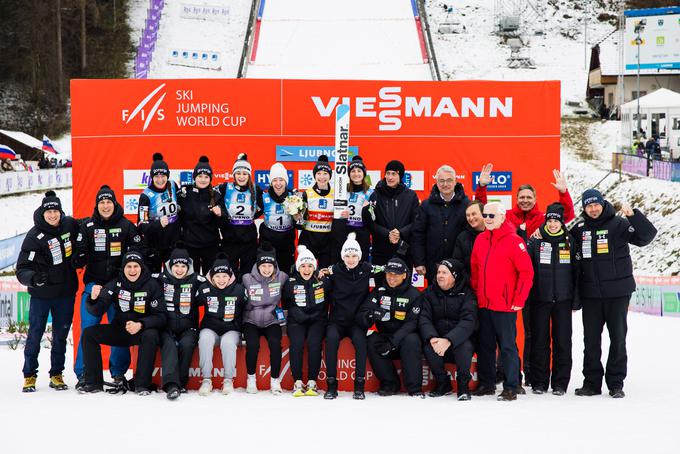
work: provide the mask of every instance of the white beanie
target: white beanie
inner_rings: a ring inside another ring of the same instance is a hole
[[[298,249],[298,256],[295,265],[297,271],[304,264],[311,264],[317,270],[317,260],[311,250],[309,250],[305,245],[299,245],[297,251]]]
[[[247,155],[244,153],[240,153],[237,158],[233,166],[232,174],[238,171],[244,171],[248,173],[248,175],[252,175],[252,169],[251,165],[248,161]]]
[[[279,163],[274,163],[271,167],[269,174],[269,179],[270,183],[276,178],[281,178],[285,180],[286,186],[289,184],[288,174],[286,169],[283,164]]]
[[[357,254],[360,260],[362,257],[362,252],[361,248],[359,244],[356,240],[356,232],[352,232],[348,234],[347,239],[342,246],[341,255],[342,258],[351,254]]]

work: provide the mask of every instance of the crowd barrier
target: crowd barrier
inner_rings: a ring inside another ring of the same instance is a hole
[[[10,238],[0,240],[0,271],[15,264],[18,258],[22,243],[27,233],[23,233]]]
[[[140,39],[135,60],[135,78],[140,79],[147,79],[153,53],[155,49],[160,23],[161,14],[164,6],[164,0],[150,0],[149,8],[147,11],[147,16],[145,20],[145,26]]]
[[[72,186],[72,168],[59,168],[57,169],[46,169],[29,172],[30,171],[17,171],[0,173],[0,196],[10,195],[34,191],[68,187]]]
[[[680,162],[675,162],[655,160],[651,161],[651,167],[648,174],[648,161],[646,157],[630,154],[614,153],[613,163],[616,168],[620,166],[620,170],[627,173],[643,176],[647,176],[666,181],[680,181]]]

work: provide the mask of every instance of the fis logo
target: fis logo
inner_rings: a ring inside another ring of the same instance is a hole
[[[333,96],[326,100],[318,96],[312,96],[311,99],[319,115],[323,117],[329,117],[335,112],[335,108],[340,104],[352,105],[354,116],[360,118],[379,118],[379,131],[397,131],[401,129],[403,120],[410,117],[425,118],[449,117],[454,118],[466,118],[470,117],[483,118],[513,117],[513,97],[429,97],[402,96],[402,87],[382,87],[378,92],[378,96],[358,97],[353,98]]]
[[[132,112],[126,109],[121,110],[121,119],[127,126],[133,119],[138,118],[144,122],[142,130],[144,132],[148,127],[151,121],[156,117],[158,121],[163,121],[165,118],[164,109],[159,108],[167,93],[163,92],[160,96],[159,93],[167,84],[163,83],[155,89],[149,94],[136,106]],[[148,111],[146,108],[147,104],[150,104],[158,94],[156,101]]]

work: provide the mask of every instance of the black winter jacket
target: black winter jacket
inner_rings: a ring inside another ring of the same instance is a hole
[[[454,348],[461,344],[470,337],[475,329],[477,321],[477,302],[475,294],[469,286],[467,276],[458,279],[452,288],[446,291],[442,290],[436,282],[429,286],[423,293],[422,309],[419,319],[419,328],[422,339],[426,342],[433,338],[439,337],[448,339]]]
[[[400,286],[393,288],[387,286],[375,288],[366,300],[357,313],[357,322],[362,328],[369,329],[374,323],[378,332],[387,336],[392,344],[398,347],[400,343],[408,334],[418,331],[418,319],[422,304],[422,293],[410,284],[410,280],[406,279]],[[376,310],[383,311],[382,319],[375,320],[372,316]]]
[[[196,297],[199,287],[205,283],[206,279],[202,276],[195,273],[191,266],[189,271],[183,279],[178,279],[165,269],[162,273],[152,275],[158,281],[163,290],[164,300],[164,308],[166,312],[166,330],[174,334],[180,334],[189,329],[197,329],[199,318],[199,305]]]
[[[180,222],[182,230],[182,240],[188,248],[206,248],[220,246],[220,227],[225,225],[226,211],[216,191],[209,187],[200,190],[194,186],[183,186],[178,196],[178,201],[180,208]],[[220,206],[222,212],[219,218],[211,211],[211,206]]]
[[[464,264],[466,273],[470,276],[471,270],[471,258],[472,252],[476,238],[481,232],[474,229],[468,224],[466,223],[465,227],[458,235],[456,239],[452,255],[452,258],[458,260]]]
[[[16,265],[16,276],[20,283],[28,287],[29,294],[39,298],[57,298],[75,295],[78,287],[77,276],[72,261],[76,238],[78,234],[78,222],[73,218],[62,214],[61,220],[58,226],[53,227],[44,220],[42,207],[33,212],[34,226],[29,231],[23,241]],[[47,282],[39,287],[35,285],[34,278],[37,273],[47,273]]]
[[[136,226],[124,216],[123,208],[116,202],[113,215],[107,220],[103,220],[96,209],[91,217],[83,220],[80,225],[80,229],[76,244],[76,253],[74,259],[75,266],[79,268],[86,267],[83,282],[88,283],[93,282],[99,285],[103,285],[117,277],[121,268],[123,255],[130,250],[135,250],[145,256],[145,247],[141,236],[138,232]]]
[[[244,308],[247,301],[247,292],[244,286],[232,279],[232,282],[227,285],[224,289],[220,289],[209,282],[205,282],[199,287],[197,297],[197,302],[205,308],[204,316],[201,322],[201,329],[207,328],[212,330],[220,336],[229,331],[241,331],[242,327],[243,315]]]
[[[635,281],[633,277],[632,261],[630,256],[629,243],[638,246],[646,246],[656,237],[657,230],[639,210],[635,209],[632,217],[617,216],[612,205],[606,201],[602,213],[597,219],[590,218],[584,213],[584,220],[571,229],[571,233],[574,238],[576,250],[576,260],[580,261],[578,278],[580,298],[613,298],[631,295],[635,289]]]
[[[395,188],[389,188],[384,180],[379,181],[369,201],[369,205],[364,208],[364,221],[372,234],[373,256],[388,259],[398,254],[410,261],[412,256],[410,244],[412,240],[413,227],[420,202],[415,192],[401,183]],[[389,232],[395,228],[399,230],[401,241],[397,244],[392,244],[389,240]]]
[[[97,299],[93,301],[91,294],[86,303],[87,310],[94,316],[101,317],[112,304],[115,310],[115,315],[112,323],[124,327],[127,321],[141,322],[144,329],[154,328],[159,329],[164,328],[166,321],[165,312],[163,307],[163,294],[161,288],[156,280],[152,278],[148,270],[144,266],[140,276],[136,282],[130,282],[121,271],[116,279],[112,280],[102,288]]]
[[[316,321],[326,321],[328,318],[328,300],[326,293],[327,281],[316,279],[313,275],[309,280],[304,280],[300,274],[296,271],[288,280],[284,285],[282,298],[283,302],[283,307],[288,310],[288,324],[303,324]]]
[[[469,200],[464,191],[462,184],[456,183],[454,191],[454,195],[451,201],[447,202],[443,199],[437,186],[433,185],[429,198],[422,203],[418,209],[413,228],[413,254],[415,266],[425,265],[430,275],[433,271],[436,263],[445,258],[451,257],[453,252],[455,242],[458,236],[464,229],[467,224],[465,213]]]
[[[576,278],[577,274],[577,263],[575,259],[574,240],[567,231],[557,236],[547,234],[545,222],[540,228],[542,239],[530,238],[527,248],[534,270],[534,278],[530,296],[530,301],[555,302],[572,301],[574,309],[578,307],[577,286]]]
[[[177,220],[163,227],[161,226],[160,219],[144,219],[139,214],[145,212],[148,218],[148,211],[150,203],[149,197],[143,192],[139,199],[138,220],[138,231],[144,235],[145,242],[149,249],[157,251],[163,251],[172,249],[180,237],[181,231],[181,223]],[[177,197],[179,197],[179,189],[174,181],[168,181],[165,190],[158,190],[151,181],[148,188],[156,193],[160,193],[168,191],[167,187],[171,185],[175,186]]]
[[[325,278],[327,294],[330,304],[330,314],[329,319],[331,323],[336,323],[345,326],[350,326],[354,324],[357,311],[364,302],[369,294],[369,285],[373,267],[369,264],[365,262],[361,262],[354,268],[349,270],[342,261],[330,267],[331,275]]]

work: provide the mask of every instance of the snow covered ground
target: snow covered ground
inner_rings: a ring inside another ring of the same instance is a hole
[[[123,396],[99,395],[80,396],[74,391],[57,392],[48,388],[49,350],[42,349],[37,393],[28,395],[21,393],[23,354],[0,346],[0,411],[3,416],[3,447],[16,450],[29,444],[31,452],[91,452],[95,445],[98,452],[190,452],[220,448],[238,452],[349,452],[447,452],[598,453],[627,453],[644,452],[676,454],[680,449],[680,440],[676,432],[677,409],[680,405],[680,389],[671,382],[680,375],[680,362],[675,360],[680,339],[680,319],[655,317],[633,313],[629,315],[627,397],[618,401],[606,395],[588,398],[574,396],[573,389],[581,384],[582,332],[579,314],[574,315],[574,365],[568,394],[562,397],[528,394],[511,403],[497,401],[492,397],[474,398],[469,402],[459,402],[453,397],[419,399],[402,396],[383,398],[370,393],[365,401],[354,401],[347,392],[334,401],[327,401],[320,397],[293,398],[289,391],[277,397],[265,392],[249,396],[241,389],[227,397],[216,392],[205,398],[192,391],[175,402],[168,402],[162,394],[140,397],[129,393]],[[65,378],[70,385],[75,384],[69,347]]]
[[[429,66],[423,62],[413,11],[409,0],[351,0],[333,1],[301,0],[268,0],[265,4],[255,61],[248,66],[247,78],[328,79],[432,80]]]
[[[162,15],[156,48],[153,55],[149,78],[235,78],[237,74],[250,12],[251,0],[212,0],[208,2],[182,2],[178,0],[166,0]],[[219,52],[222,65],[219,70],[174,65],[168,63],[168,57],[172,50],[181,50],[205,52]],[[182,17],[181,8],[183,4],[192,5],[221,6],[229,8],[228,21],[215,21],[192,19]]]
[[[552,2],[534,1],[535,5],[550,3],[546,8],[543,25],[536,19],[529,28],[530,33],[539,28],[543,31],[543,35],[526,34],[529,40],[529,55],[536,65],[536,69],[508,69],[508,59],[510,55],[510,47],[503,43],[499,37],[492,33],[494,29],[494,4],[520,4],[520,1],[474,0],[449,1],[426,0],[431,32],[443,80],[561,80],[562,101],[584,99],[588,72],[585,65],[583,35],[582,12],[573,8],[573,2],[564,0]],[[591,47],[614,29],[610,24],[598,22],[595,18],[601,9],[593,9],[589,15],[587,57],[589,63]],[[466,32],[459,34],[442,34],[438,32],[440,24],[457,20],[466,27]],[[561,32],[567,30],[573,32],[574,39],[565,37]],[[453,6],[454,11],[448,14],[443,5]]]
[[[627,203],[645,213],[658,230],[657,236],[651,244],[643,248],[631,246],[631,255],[633,259],[635,272],[640,275],[676,275],[680,273],[680,232],[677,228],[680,224],[680,183],[667,182],[658,179],[622,174],[620,180],[618,173],[610,174],[598,187],[611,202]],[[616,144],[619,139],[620,122],[580,121],[563,121],[562,130],[562,167],[567,177],[575,203],[583,191],[599,182],[611,170],[612,152],[616,150]],[[577,215],[583,209],[578,205],[576,209]],[[553,200],[543,200],[544,205]]]

